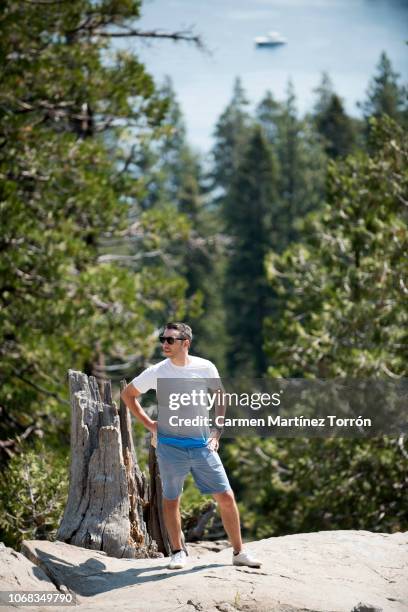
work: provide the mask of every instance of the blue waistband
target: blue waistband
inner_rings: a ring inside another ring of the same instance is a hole
[[[208,439],[202,438],[177,438],[165,436],[158,434],[158,441],[161,443],[178,447],[183,448],[188,448],[203,447],[207,446]]]

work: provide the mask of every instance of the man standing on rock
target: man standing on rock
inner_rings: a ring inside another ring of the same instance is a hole
[[[132,414],[149,430],[157,437],[157,456],[163,487],[163,514],[172,549],[171,560],[167,568],[174,569],[184,568],[187,560],[182,544],[180,509],[180,499],[185,478],[191,470],[196,484],[202,494],[211,494],[218,503],[223,524],[233,548],[232,564],[253,567],[260,567],[262,563],[242,548],[239,513],[233,492],[221,460],[218,454],[219,441],[222,431],[221,427],[213,427],[208,437],[167,436],[158,430],[158,422],[150,419],[137,400],[140,395],[151,389],[157,390],[157,379],[219,379],[217,368],[211,361],[189,354],[192,338],[192,328],[184,323],[171,322],[166,325],[160,338],[166,358],[158,363],[149,367],[131,381],[122,392],[121,396]]]

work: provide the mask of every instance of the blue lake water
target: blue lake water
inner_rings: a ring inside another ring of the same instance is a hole
[[[235,76],[240,76],[251,102],[254,106],[269,88],[278,100],[284,97],[288,79],[292,79],[298,99],[298,108],[301,114],[312,107],[315,97],[313,91],[320,81],[322,70],[330,74],[336,91],[341,95],[350,114],[360,115],[355,102],[363,99],[369,80],[373,74],[381,52],[385,50],[392,62],[394,69],[401,74],[401,83],[408,81],[408,28],[408,0],[144,0],[141,19],[136,27],[148,29],[180,30],[194,26],[194,31],[201,35],[212,55],[201,52],[191,44],[166,41],[143,42],[137,38],[128,42],[146,65],[149,72],[159,81],[167,74],[171,77],[186,119],[190,143],[204,152],[209,150],[212,143],[212,134],[216,120],[229,101]],[[288,45],[267,49],[255,48],[253,38],[275,29],[288,39]]]

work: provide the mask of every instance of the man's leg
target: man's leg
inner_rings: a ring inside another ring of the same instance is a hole
[[[159,443],[156,451],[163,490],[162,504],[164,521],[169,538],[172,551],[183,549],[181,533],[180,498],[182,493],[184,481],[190,469],[190,462],[188,453],[188,449],[175,447]]]
[[[165,524],[169,537],[172,550],[180,550],[183,548],[181,538],[181,528],[180,505],[180,496],[173,500],[163,497],[163,513]]]
[[[231,489],[221,493],[214,493],[213,496],[218,503],[223,524],[232,546],[235,553],[239,553],[242,549],[242,542],[241,535],[239,511],[235,501],[234,492]]]

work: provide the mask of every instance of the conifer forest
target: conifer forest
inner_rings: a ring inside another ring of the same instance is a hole
[[[16,548],[22,540],[54,537],[66,503],[70,455],[70,408],[67,375],[69,369],[112,381],[115,399],[119,401],[120,380],[130,380],[149,365],[162,359],[158,335],[166,321],[186,321],[195,333],[190,353],[213,360],[222,376],[256,378],[407,377],[408,356],[408,112],[407,89],[384,50],[367,82],[359,116],[350,116],[328,73],[323,72],[314,92],[314,105],[304,114],[299,113],[294,81],[288,80],[285,97],[279,99],[267,84],[260,100],[249,100],[244,81],[237,73],[229,101],[213,127],[213,148],[206,157],[190,145],[183,112],[171,78],[157,83],[135,53],[114,45],[114,37],[144,37],[138,28],[141,0],[5,0],[0,15],[0,209],[1,213],[0,364],[0,540]],[[245,538],[252,539],[330,529],[360,529],[390,533],[408,529],[408,439],[380,436],[368,439],[243,437],[221,440],[220,451],[237,498]],[[184,522],[203,511],[207,501],[188,478],[182,503]],[[138,463],[145,469],[150,437],[142,425],[132,420]],[[185,31],[166,35],[187,49],[202,44],[198,37]],[[154,395],[143,397],[144,408],[154,404]]]

